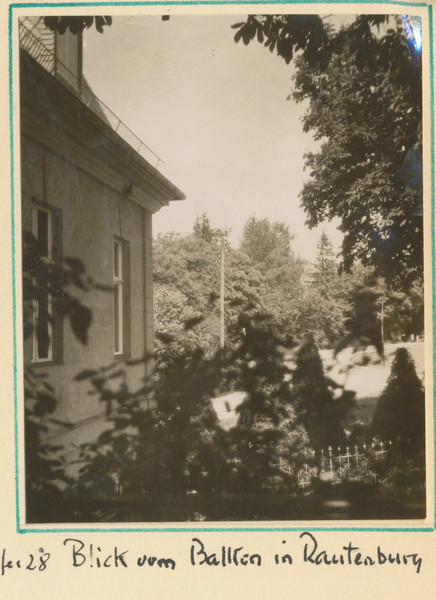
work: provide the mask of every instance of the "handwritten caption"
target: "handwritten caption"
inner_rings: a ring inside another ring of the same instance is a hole
[[[189,563],[193,568],[204,567],[260,567],[267,564],[289,567],[302,562],[315,566],[343,567],[341,566],[364,567],[394,565],[413,569],[418,575],[421,571],[423,560],[418,553],[404,553],[388,551],[388,549],[377,546],[370,552],[362,550],[351,542],[342,546],[335,552],[324,549],[313,533],[306,531],[299,535],[295,543],[286,546],[289,540],[282,540],[281,552],[269,554],[248,551],[242,546],[235,547],[223,545],[217,549],[209,546],[196,536],[191,539],[189,549]],[[87,544],[78,538],[68,537],[63,540],[62,550],[69,565],[75,569],[92,568],[100,569],[115,568],[125,569],[132,568],[154,568],[174,571],[178,565],[174,557],[161,557],[150,554],[135,555],[133,551],[115,546],[109,552],[91,543]],[[1,570],[1,577],[11,570],[25,570],[40,573],[50,569],[51,553],[39,548],[37,553],[29,554],[24,558],[9,555],[6,549],[2,549]],[[184,569],[187,561],[182,561]]]

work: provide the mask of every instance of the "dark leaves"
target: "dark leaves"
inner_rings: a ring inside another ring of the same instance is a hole
[[[241,38],[246,46],[255,38],[272,52],[277,48],[277,54],[283,58],[288,65],[292,60],[296,52],[303,50],[305,58],[313,66],[318,66],[321,62],[324,67],[329,56],[326,50],[328,43],[327,29],[318,15],[259,15],[248,17],[246,23],[237,23],[231,27],[238,29],[234,39],[237,44]]]
[[[72,303],[71,309],[69,312],[69,316],[72,329],[75,335],[80,342],[85,345],[87,344],[88,334],[88,330],[90,326],[92,318],[92,314],[90,310],[76,301]]]
[[[243,30],[241,29],[235,34],[234,39],[235,43],[238,43],[242,37],[243,35]]]
[[[76,375],[74,379],[77,381],[80,381],[92,378],[93,377],[97,374],[97,371],[92,369],[85,369]]]
[[[108,16],[96,16],[95,19],[95,26],[97,30],[99,33],[103,33],[103,27],[106,26],[110,26],[112,23],[112,17]]]
[[[44,23],[51,31],[55,31],[60,34],[64,34],[68,28],[72,34],[82,33],[85,28],[90,28],[95,23],[96,30],[100,33],[103,33],[105,26],[110,26],[112,23],[112,17],[108,16],[76,16],[72,17],[44,17]]]
[[[76,296],[76,291],[86,292],[96,289],[103,291],[111,291],[113,287],[96,284],[86,273],[84,265],[80,259],[67,257],[59,257],[56,262],[48,262],[40,256],[40,249],[38,243],[30,232],[23,231],[23,288],[24,310],[24,332],[27,337],[31,334],[33,327],[33,306],[32,301],[47,298],[47,294],[50,294],[52,305],[52,313],[49,317],[56,327],[56,321],[68,317],[75,335],[83,344],[87,343],[88,330],[91,324],[91,312]]]
[[[78,275],[84,275],[85,273],[85,268],[82,260],[76,258],[66,257],[63,259],[65,264],[74,272]]]
[[[193,328],[204,321],[204,317],[203,316],[199,316],[199,317],[192,318],[185,321],[184,326],[185,330],[188,330]]]

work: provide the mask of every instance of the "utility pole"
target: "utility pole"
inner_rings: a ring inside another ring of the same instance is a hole
[[[221,252],[221,275],[220,298],[220,347],[224,349],[225,343],[225,331],[224,308],[224,300],[225,268],[225,241],[223,237],[222,241]]]

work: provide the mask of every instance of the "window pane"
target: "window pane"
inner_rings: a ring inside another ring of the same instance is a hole
[[[115,333],[114,342],[114,349],[115,353],[122,353],[122,284],[114,284],[114,335]]]
[[[115,241],[114,244],[114,277],[119,278],[121,278],[121,246],[120,242]]]
[[[49,309],[49,299],[48,294],[42,294],[38,302],[37,343],[38,354],[37,359],[46,359],[50,358],[50,332]]]
[[[40,253],[42,257],[49,257],[48,228],[48,213],[45,211],[37,209],[37,235],[39,246]]]

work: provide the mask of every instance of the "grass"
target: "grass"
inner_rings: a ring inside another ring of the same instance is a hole
[[[361,398],[356,401],[356,406],[351,412],[349,418],[350,422],[358,422],[368,426],[371,422],[378,400],[378,396],[373,396],[371,397]]]

